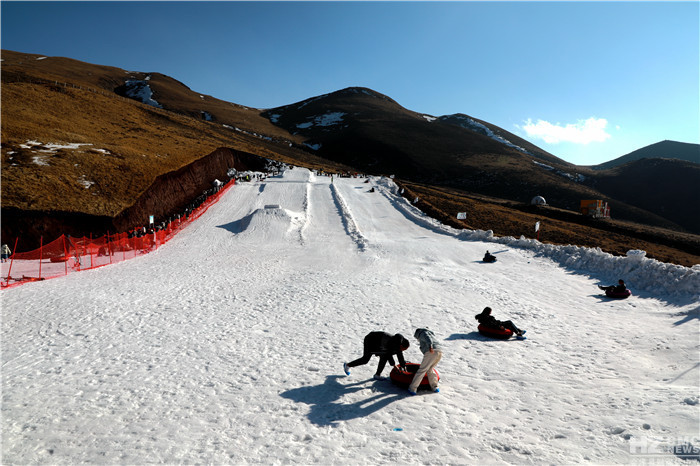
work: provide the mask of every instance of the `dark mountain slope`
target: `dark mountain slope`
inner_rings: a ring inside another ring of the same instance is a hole
[[[483,131],[455,123],[457,118],[441,119],[407,110],[388,97],[366,88],[350,88],[313,98],[294,104],[269,110],[263,113],[274,123],[292,133],[303,136],[307,145],[323,157],[352,163],[361,168],[394,173],[403,176],[451,177],[456,169],[482,166],[485,159],[503,157],[513,161],[528,160],[531,155],[486,135]],[[541,153],[551,162],[567,168],[571,165],[530,145],[530,148]]]
[[[602,171],[594,178],[594,186],[609,198],[652,212],[657,212],[659,216],[675,222],[686,230],[693,232],[700,232],[700,164],[676,159],[643,158],[609,170]],[[615,216],[615,208],[612,215]]]
[[[505,145],[510,146],[523,153],[537,158],[546,163],[563,164],[567,164],[566,162],[514,134],[485,121],[460,113],[438,117],[440,121],[462,127],[487,136]]]
[[[419,183],[428,183],[525,203],[537,195],[544,196],[550,204],[577,212],[582,199],[605,199],[614,205],[616,218],[683,230],[689,228],[689,223],[681,223],[678,217],[667,217],[662,211],[648,211],[644,205],[610,198],[611,194],[601,192],[600,186],[608,186],[616,182],[617,193],[625,193],[624,199],[637,199],[631,194],[636,188],[615,173],[596,172],[586,167],[577,167],[498,127],[463,114],[450,115],[437,118],[405,109],[388,97],[367,88],[349,88],[262,112],[271,122],[303,139],[309,150],[324,158],[349,165],[370,173],[390,174]],[[600,184],[596,181],[599,175],[613,181]],[[661,199],[667,194],[659,193]]]
[[[596,170],[600,170],[612,168],[634,161],[646,158],[657,158],[676,159],[691,162],[696,164],[700,164],[700,145],[666,140],[642,148],[610,161],[590,167]]]

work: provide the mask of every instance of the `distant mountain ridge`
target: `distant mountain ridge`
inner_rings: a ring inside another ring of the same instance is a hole
[[[687,143],[665,140],[636,150],[630,153],[615,159],[590,167],[596,170],[602,170],[612,168],[634,161],[646,158],[650,159],[653,158],[676,159],[691,162],[696,164],[700,164],[700,144]]]
[[[242,106],[193,91],[187,85],[160,73],[131,71],[72,60],[2,50],[2,208],[48,212],[63,210],[88,215],[114,216],[130,205],[157,176],[179,169],[222,146],[281,161],[324,170],[390,175],[424,187],[456,190],[468,196],[501,200],[509,205],[526,206],[535,195],[544,196],[550,206],[576,213],[582,199],[604,199],[611,204],[614,218],[651,226],[700,233],[700,200],[681,185],[700,179],[698,164],[676,160],[665,161],[662,169],[648,163],[598,170],[594,167],[576,166],[495,125],[464,113],[436,116],[406,109],[390,97],[368,88],[351,87],[268,110]],[[50,155],[40,155],[42,144],[29,148],[26,141],[65,142],[63,148]],[[473,221],[468,225],[498,230],[489,215]],[[505,225],[508,234],[522,234],[510,224]],[[74,142],[90,149],[67,149]],[[652,197],[648,196],[649,186],[659,186]],[[648,186],[638,185],[642,178]]]
[[[617,170],[594,170],[590,167],[576,166],[497,126],[464,114],[433,116],[406,109],[390,98],[370,89],[352,87],[261,112],[275,125],[302,139],[305,148],[321,157],[374,173],[392,174],[419,182],[442,185],[497,197],[527,202],[535,195],[544,196],[550,204],[577,211],[581,199],[604,199],[609,202],[616,217],[668,227],[700,231],[700,220],[695,220],[688,212],[700,212],[698,199],[689,199],[684,214],[670,207],[687,197],[687,190],[671,181],[667,183],[663,177],[676,178],[672,174],[674,170],[684,170],[683,176],[700,177],[699,171],[673,161],[661,175],[650,169],[649,177],[659,176],[656,185],[665,187],[655,194],[654,202],[646,203],[648,197],[635,194],[636,182]]]

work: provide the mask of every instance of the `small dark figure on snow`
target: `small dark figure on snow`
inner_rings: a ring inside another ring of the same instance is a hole
[[[2,244],[0,254],[2,262],[7,262],[7,261],[11,255],[11,251],[8,245],[6,244]]]
[[[494,262],[498,259],[487,250],[485,255],[483,259],[483,262],[487,262],[489,263]]]
[[[350,368],[361,365],[367,364],[373,355],[379,356],[379,363],[374,378],[378,380],[382,379],[381,374],[387,362],[394,366],[395,362],[392,356],[396,355],[399,361],[400,366],[404,371],[406,364],[402,352],[408,349],[410,344],[408,340],[400,334],[392,335],[385,332],[377,331],[369,333],[365,336],[364,341],[363,356],[349,363],[344,363],[344,371],[346,375],[350,375]]]
[[[491,314],[492,309],[489,307],[485,307],[483,311],[475,316],[475,318],[480,324],[493,329],[502,330],[506,329],[510,330],[518,337],[522,337],[525,332],[516,327],[514,323],[510,320],[506,321],[500,321],[496,319]]]
[[[625,283],[621,278],[618,282],[618,285],[604,286],[598,286],[599,288],[600,289],[606,292],[610,292],[618,294],[621,294],[627,291],[627,289]]]

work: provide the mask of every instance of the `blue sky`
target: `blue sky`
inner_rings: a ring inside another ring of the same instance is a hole
[[[516,134],[567,161],[582,165],[602,163],[663,139],[700,144],[700,2],[398,2],[17,2],[1,1],[1,48],[10,50],[64,57],[136,71],[159,72],[179,80],[195,91],[250,107],[269,108],[288,104],[351,86],[365,86],[387,95],[407,109],[437,116],[459,112],[490,122]]]

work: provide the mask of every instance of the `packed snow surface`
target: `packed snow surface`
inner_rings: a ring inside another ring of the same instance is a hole
[[[261,182],[241,183],[231,188],[207,213],[158,250],[130,261],[2,291],[2,463],[7,464],[289,464],[514,464],[637,463],[688,464],[681,458],[694,453],[699,445],[698,270],[650,261],[640,250],[618,258],[593,249],[544,245],[528,238],[496,238],[490,232],[456,231],[426,217],[398,195],[389,179],[328,178],[296,167]],[[442,341],[441,392],[411,396],[387,380],[373,380],[377,357],[345,376],[341,364],[361,356],[363,336],[377,330],[403,334],[412,342],[405,359],[419,363],[422,357],[413,334],[416,328],[429,326]],[[489,305],[495,316],[527,330],[528,340],[490,340],[477,333],[474,316]],[[607,300],[596,286],[625,278],[634,295],[624,301]],[[480,262],[487,248],[499,259],[492,265]]]

